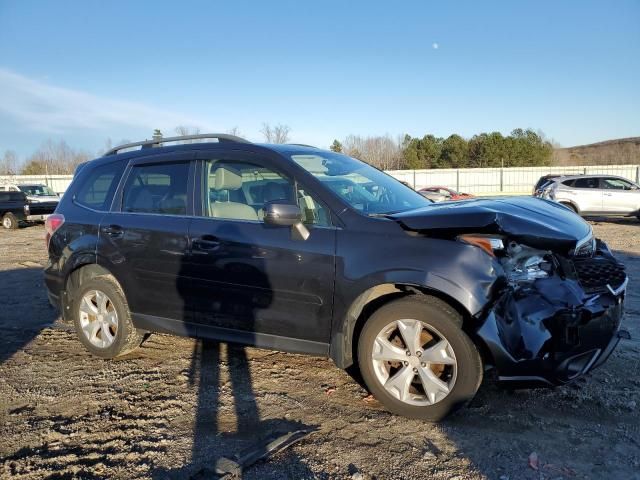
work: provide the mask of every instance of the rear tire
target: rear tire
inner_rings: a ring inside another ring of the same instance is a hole
[[[358,341],[358,358],[360,370],[367,386],[373,394],[389,411],[403,416],[431,421],[438,421],[468,403],[475,395],[482,381],[483,369],[480,354],[471,340],[462,330],[462,317],[456,310],[438,298],[414,295],[389,302],[373,313],[364,326]]]
[[[2,221],[3,227],[7,229],[18,229],[19,227],[19,223],[17,219],[14,214],[11,213],[7,213],[3,216]]]
[[[102,358],[109,359],[124,355],[135,349],[141,344],[143,337],[132,324],[129,308],[121,288],[115,279],[110,275],[103,275],[89,280],[83,283],[74,294],[72,307],[73,321],[79,340],[91,353]]]

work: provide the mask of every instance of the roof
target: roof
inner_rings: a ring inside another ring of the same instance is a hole
[[[140,152],[153,148],[155,153],[160,149],[168,148],[175,149],[179,146],[181,150],[187,150],[191,149],[196,145],[199,150],[204,146],[208,148],[217,148],[212,146],[222,144],[227,145],[231,144],[240,145],[253,145],[283,153],[308,152],[311,150],[318,151],[319,149],[310,145],[298,144],[255,144],[243,138],[228,134],[213,133],[209,134],[200,134],[169,137],[164,138],[160,137],[147,140],[123,144],[110,149],[102,156],[107,157],[113,155],[118,155],[123,153]],[[130,149],[141,147],[135,151]],[[216,142],[206,141],[208,140],[217,140]],[[128,150],[127,152],[121,152],[124,150]],[[174,145],[166,145],[170,143]]]
[[[630,181],[626,178],[618,175],[606,174],[586,174],[588,175],[583,174],[563,175],[559,176],[550,180],[555,181],[562,181],[570,179],[594,178],[599,178],[603,177],[612,178],[617,178]]]

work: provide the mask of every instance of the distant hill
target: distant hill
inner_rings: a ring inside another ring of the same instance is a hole
[[[562,166],[579,165],[640,164],[640,137],[627,138],[611,140],[585,145],[563,148],[558,148],[554,149],[553,158],[553,164]]]

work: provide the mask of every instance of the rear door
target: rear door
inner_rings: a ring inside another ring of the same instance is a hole
[[[336,229],[332,224],[328,208],[319,202],[310,191],[262,156],[246,153],[227,151],[213,155],[204,153],[198,165],[199,216],[192,221],[189,233],[192,249],[189,272],[193,282],[194,306],[199,335],[285,350],[321,354],[327,354],[332,314],[335,261],[335,243]],[[264,203],[271,201],[286,203],[299,203],[311,236],[305,240],[293,239],[290,227],[266,225],[263,220]]]
[[[614,177],[603,177],[601,180],[601,185],[603,192],[603,211],[615,214],[629,214],[637,212],[640,205],[640,190],[632,183],[623,179]]]
[[[116,196],[112,210],[102,220],[99,231],[99,257],[116,276],[123,285],[131,311],[152,323],[157,323],[157,318],[187,320],[189,316],[186,299],[188,292],[188,280],[184,273],[184,264],[188,251],[188,232],[191,214],[193,210],[192,151],[191,153],[167,154],[136,159],[129,164]]]
[[[592,213],[598,213],[602,212],[603,198],[603,192],[600,186],[600,179],[597,177],[586,177],[584,178],[579,178],[574,181],[572,191],[576,194],[571,198],[575,198],[575,202],[578,206],[581,213],[585,214]]]

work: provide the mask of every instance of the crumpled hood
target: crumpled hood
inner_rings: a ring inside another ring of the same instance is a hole
[[[440,237],[450,237],[465,233],[502,234],[518,242],[536,248],[552,250],[561,253],[566,253],[575,247],[577,242],[591,233],[591,227],[582,218],[557,203],[532,197],[507,197],[503,198],[488,198],[436,204],[426,207],[387,216],[398,222],[406,229]]]

